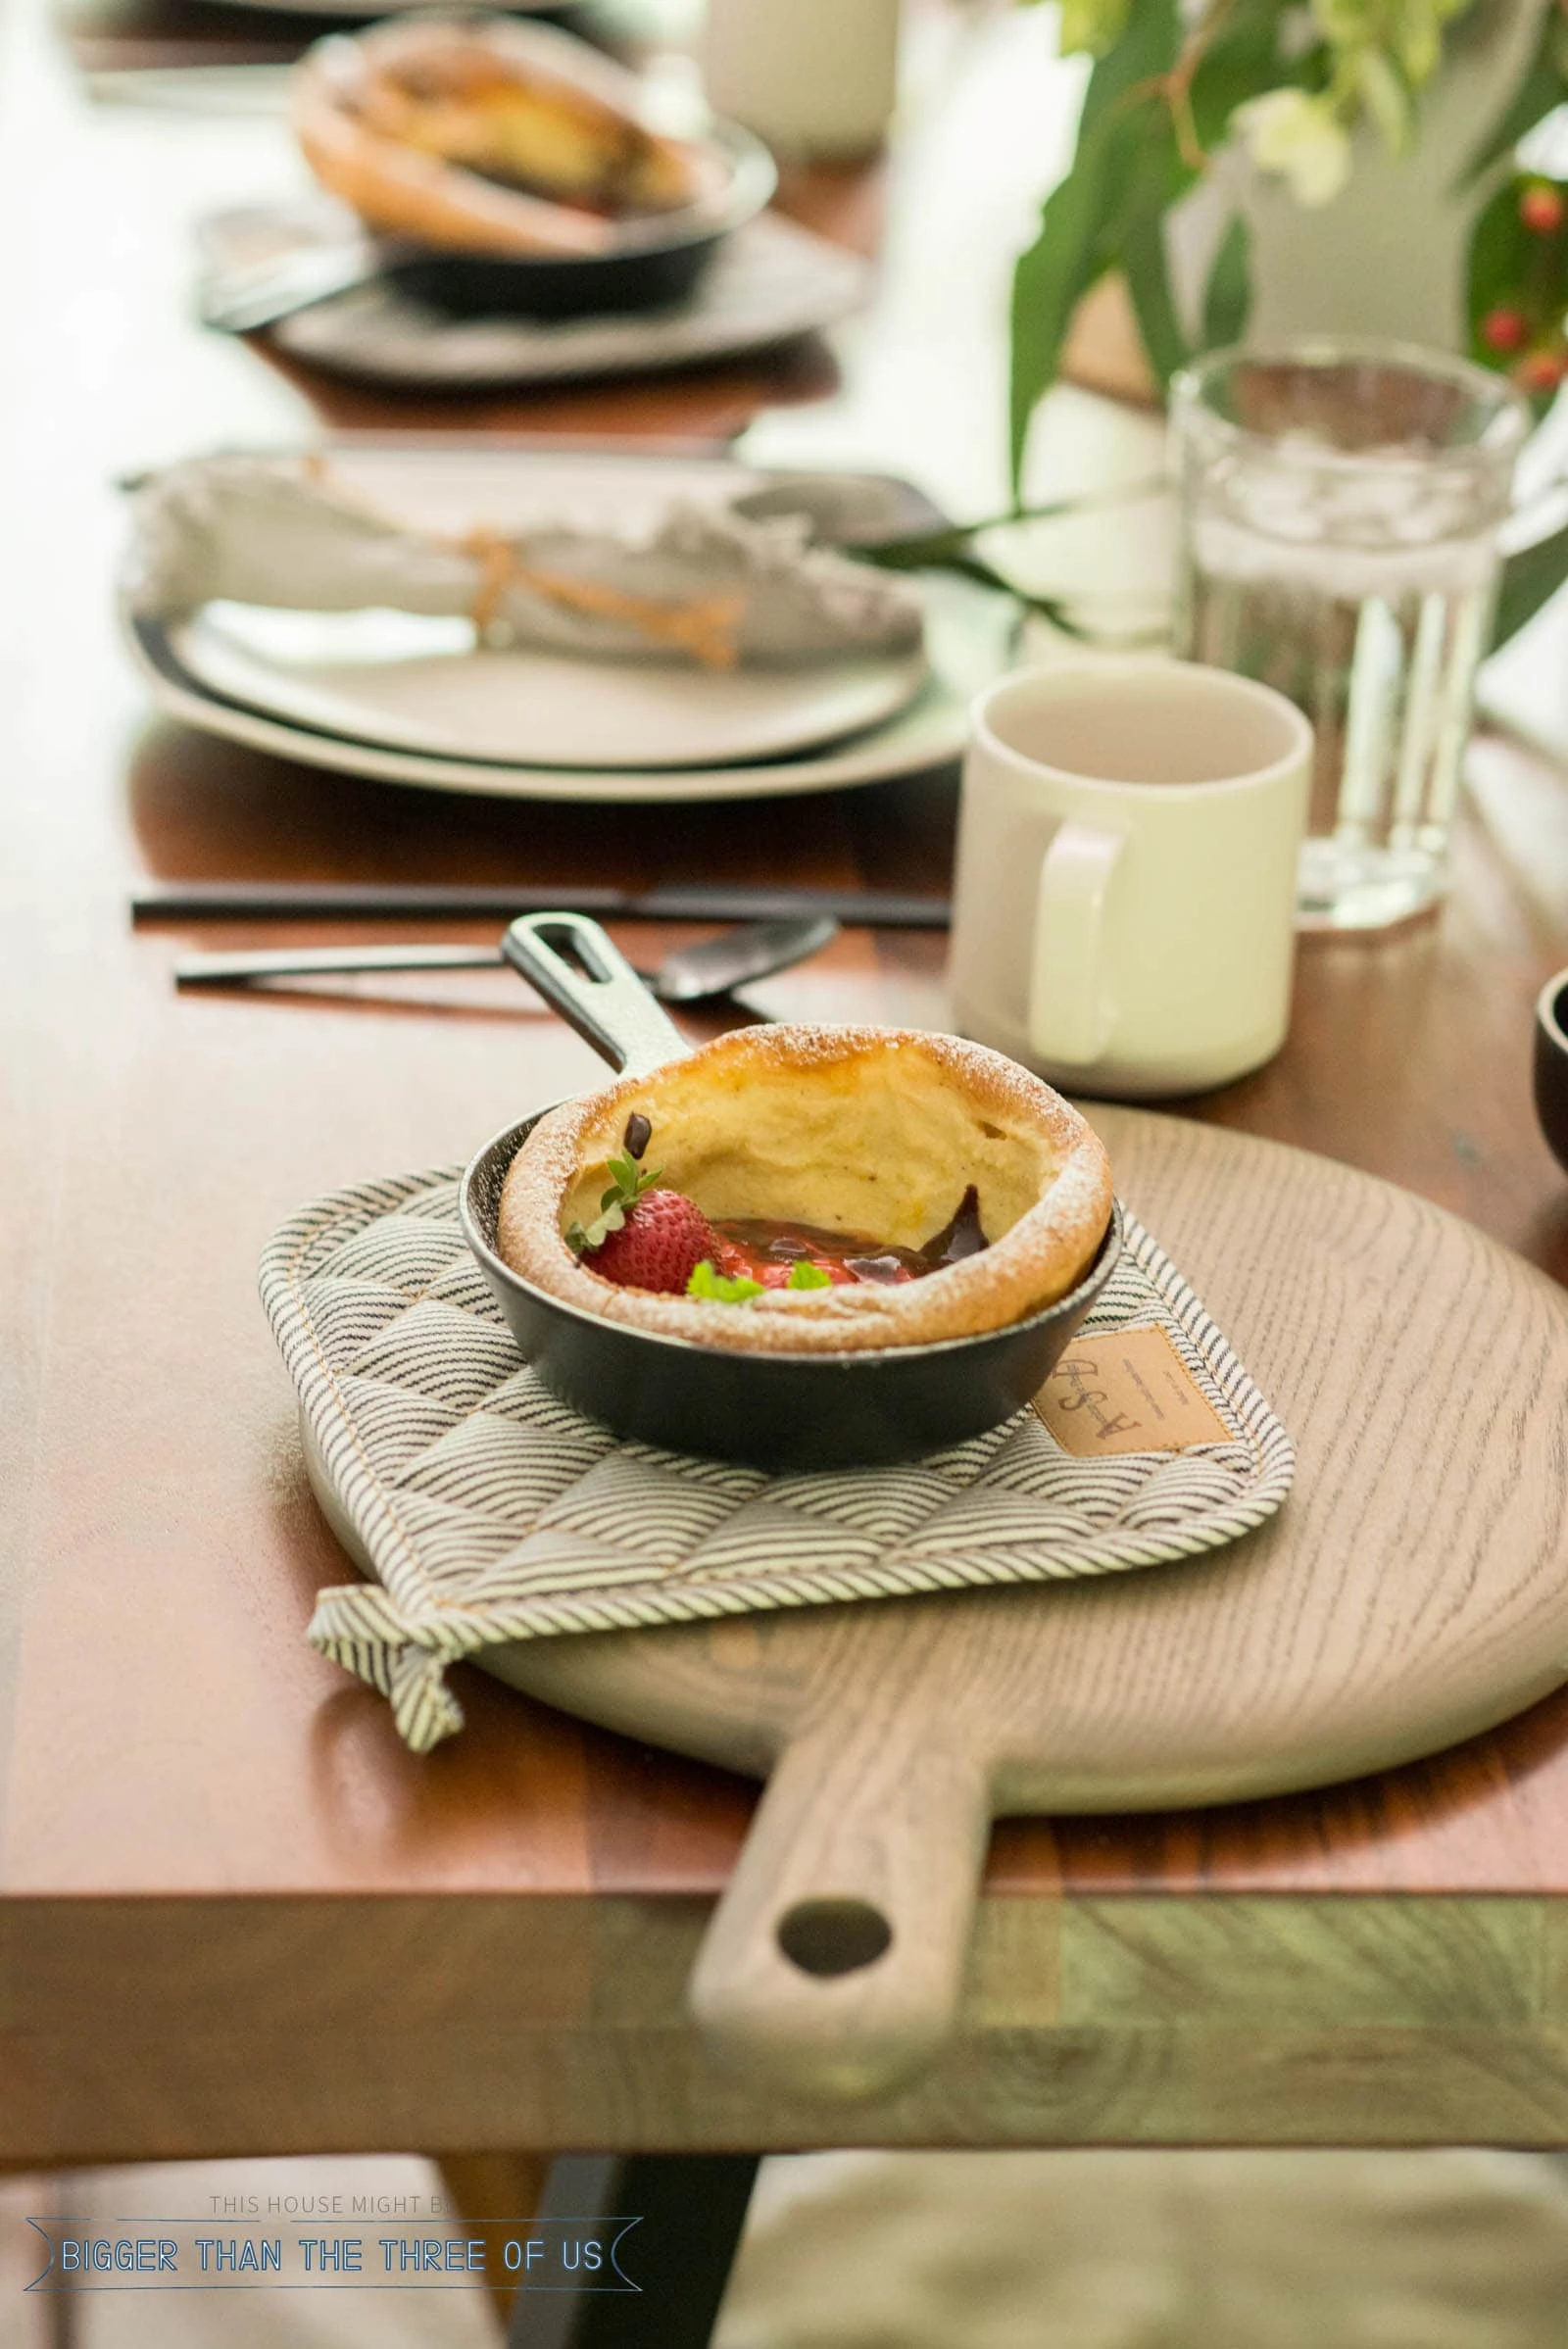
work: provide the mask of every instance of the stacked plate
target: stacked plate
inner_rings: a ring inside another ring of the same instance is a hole
[[[348,287],[271,324],[267,339],[292,359],[354,381],[389,388],[453,392],[661,372],[772,348],[837,323],[864,306],[873,274],[868,262],[769,210],[735,230],[686,298],[656,309],[540,318],[517,316],[454,317],[416,298],[395,274],[353,283],[364,269],[367,234],[346,208],[319,192],[301,199],[228,209],[200,223],[197,307],[205,321],[231,329],[257,292],[277,279],[321,274]]]
[[[619,663],[475,646],[471,623],[387,612],[299,612],[215,603],[170,621],[123,613],[128,646],[162,708],[196,727],[293,760],[396,783],[519,798],[594,801],[695,801],[831,790],[947,766],[962,754],[967,701],[1006,664],[1014,622],[1008,603],[957,579],[931,580],[924,650],[844,658],[802,667],[712,672],[681,661]],[[784,479],[724,460],[688,461],[437,443],[334,445],[331,467],[338,486],[414,527],[456,538],[480,528],[506,533],[548,518],[635,530],[677,499],[720,502]],[[860,528],[880,501],[888,529],[925,527],[933,517],[923,499],[901,483],[856,477]]]

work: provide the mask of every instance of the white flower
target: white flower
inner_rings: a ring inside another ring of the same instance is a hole
[[[1343,190],[1350,173],[1351,156],[1349,137],[1328,101],[1293,87],[1283,87],[1251,99],[1234,110],[1230,122],[1258,170],[1285,177],[1298,201],[1311,207],[1326,205]]]

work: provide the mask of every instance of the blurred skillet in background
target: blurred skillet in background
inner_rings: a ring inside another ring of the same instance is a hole
[[[553,27],[491,19],[416,17],[327,38],[309,50],[294,73],[290,116],[306,159],[321,184],[351,207],[371,234],[360,245],[269,266],[205,308],[206,322],[232,332],[253,332],[357,285],[391,276],[415,300],[449,316],[566,317],[673,307],[689,296],[723,240],[764,209],[777,181],[771,156],[748,131],[709,120],[669,128],[656,91],[583,42]]]

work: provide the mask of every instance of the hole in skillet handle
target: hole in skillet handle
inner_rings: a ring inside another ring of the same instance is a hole
[[[510,925],[500,944],[503,956],[613,1070],[623,1073],[646,1073],[688,1052],[686,1040],[605,931],[589,917],[567,911],[549,911],[520,916]]]
[[[591,983],[603,985],[611,981],[612,974],[605,965],[603,957],[593,953],[594,941],[590,936],[564,922],[547,920],[537,926],[536,934],[574,973]]]
[[[781,1952],[798,1970],[818,1979],[837,1978],[868,1968],[885,1955],[893,1943],[893,1929],[881,1911],[868,1902],[845,1896],[798,1901],[779,1921],[775,1934]]]

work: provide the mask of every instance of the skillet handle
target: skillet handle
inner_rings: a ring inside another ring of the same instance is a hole
[[[690,1046],[599,924],[578,912],[557,911],[524,914],[513,922],[501,940],[501,954],[546,1001],[617,1073],[642,1074],[689,1052]]]
[[[302,312],[377,280],[388,272],[393,257],[387,249],[360,241],[344,247],[296,255],[246,272],[221,272],[201,289],[197,300],[202,324],[237,336],[265,330]]]
[[[704,2043],[715,2058],[790,2095],[844,2100],[876,2095],[898,2084],[937,2055],[955,2026],[990,1827],[990,1789],[983,1769],[928,1737],[912,1748],[895,1737],[878,1750],[843,1733],[842,1722],[789,1744],[772,1774],[733,1877],[709,1928],[690,1982],[689,2004]]]

